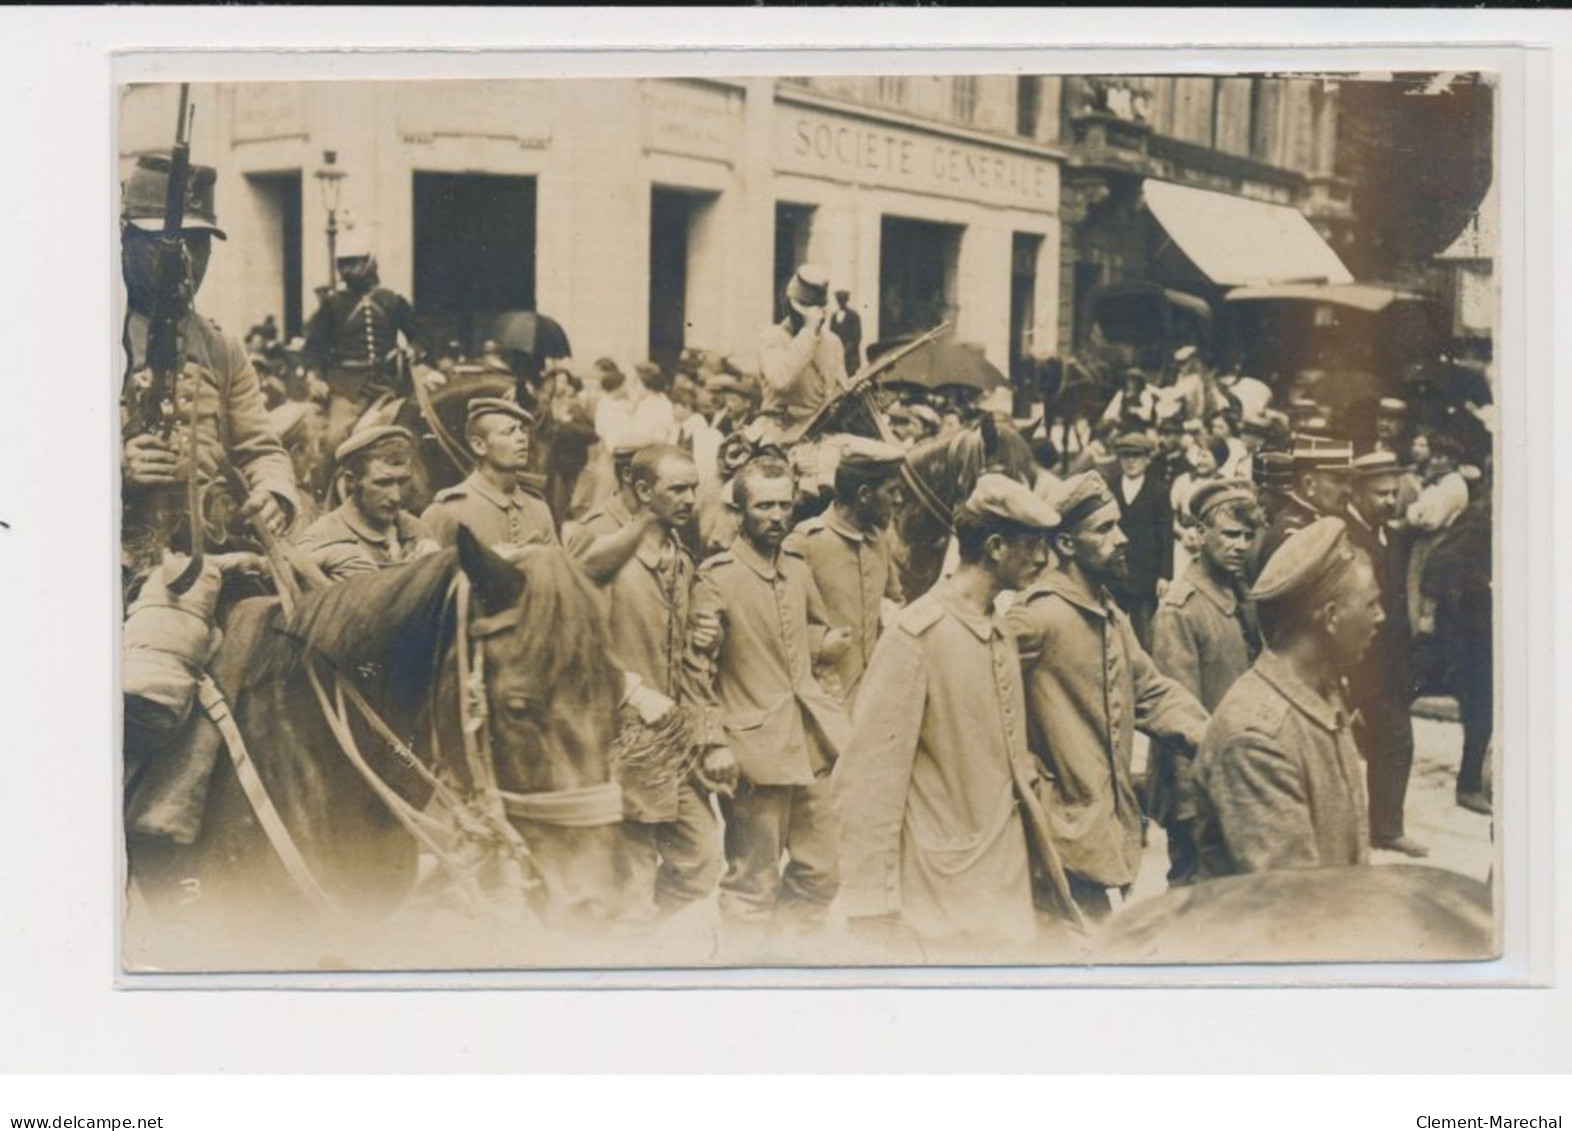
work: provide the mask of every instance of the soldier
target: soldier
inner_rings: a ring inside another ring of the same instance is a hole
[[[1294,439],[1292,458],[1293,486],[1283,497],[1257,551],[1255,573],[1258,577],[1272,555],[1287,536],[1322,517],[1343,516],[1349,495],[1348,472],[1352,451],[1345,442],[1298,434]]]
[[[424,347],[424,338],[408,300],[380,284],[377,261],[369,246],[345,245],[335,257],[342,288],[324,294],[320,306],[307,325],[303,359],[308,371],[308,386],[315,397],[327,397],[327,443],[332,447],[342,442],[358,420],[382,394],[401,392],[393,357],[401,335],[410,347]],[[426,379],[434,385],[444,380],[436,370]]]
[[[1428,856],[1428,849],[1405,834],[1404,807],[1414,753],[1414,736],[1410,706],[1413,698],[1407,606],[1408,536],[1390,529],[1397,512],[1402,468],[1395,454],[1388,450],[1376,450],[1355,459],[1352,464],[1352,492],[1346,515],[1349,541],[1368,556],[1375,571],[1384,616],[1369,649],[1349,678],[1349,702],[1361,720],[1356,728],[1359,747],[1366,760],[1371,846],[1415,857]]]
[[[994,601],[1002,591],[1023,587],[1046,563],[1045,535],[1060,516],[1027,488],[1003,476],[986,474],[955,516],[960,566],[900,614],[874,651],[854,715],[853,739],[834,773],[843,872],[842,909],[854,934],[889,947],[897,924],[917,937],[928,958],[984,954],[997,959],[1001,948],[1026,948],[1036,941],[1041,927],[1034,907],[1046,892],[1035,889],[1044,881],[1059,894],[1045,901],[1069,918],[1074,917],[1037,795],[1037,771],[1026,746],[1027,724],[1018,653]]]
[[[731,934],[745,946],[773,928],[805,932],[821,925],[838,887],[836,836],[829,795],[829,772],[846,743],[849,724],[841,705],[825,692],[812,674],[812,663],[834,664],[850,642],[848,630],[830,628],[806,562],[794,551],[784,549],[795,489],[789,466],[779,459],[760,458],[744,466],[734,481],[741,530],[730,550],[711,557],[700,568],[690,616],[695,638],[684,667],[685,698],[699,711],[699,745],[707,778],[740,777],[734,796],[722,798],[726,871],[720,886],[720,909]],[[715,643],[704,649],[700,637],[714,633]]]
[[[187,497],[187,470],[192,459],[200,479],[213,482],[226,460],[238,469],[248,488],[239,516],[258,521],[278,535],[285,533],[298,508],[291,458],[270,431],[258,379],[240,342],[194,310],[187,310],[179,329],[185,367],[177,383],[177,404],[198,398],[196,434],[187,436],[183,425],[169,441],[142,430],[134,412],[135,399],[147,378],[146,355],[150,316],[154,313],[156,261],[170,171],[168,156],[140,157],[123,190],[121,219],[122,267],[127,290],[128,311],[124,332],[127,366],[122,405],[123,551],[127,580],[133,588],[161,559],[171,536],[159,515],[183,515]],[[214,204],[215,171],[207,166],[190,167],[181,236],[189,262],[190,294],[198,293],[205,276],[215,238],[226,238],[217,225]],[[181,408],[180,420],[189,422],[189,411]]]
[[[530,544],[558,545],[557,531],[548,503],[525,487],[524,475],[529,463],[532,416],[514,402],[496,398],[475,398],[469,402],[466,415],[466,442],[477,461],[476,469],[462,483],[439,492],[421,517],[443,547],[455,544],[458,526],[465,525],[488,547],[514,552]]]
[[[877,441],[851,436],[834,473],[834,500],[828,510],[799,524],[785,545],[803,556],[824,601],[830,623],[851,630],[851,646],[828,673],[834,677],[825,684],[849,705],[879,636],[884,602],[903,603],[898,573],[892,563],[888,529],[900,496],[901,449]]]
[[[412,477],[413,437],[405,428],[389,425],[362,429],[341,443],[334,455],[344,502],[309,526],[299,540],[331,581],[396,565],[439,548],[426,525],[401,507]]]
[[[1189,499],[1190,512],[1201,537],[1196,557],[1165,594],[1154,619],[1152,658],[1158,669],[1184,686],[1209,711],[1213,711],[1231,686],[1248,669],[1259,650],[1258,634],[1243,582],[1258,530],[1259,516],[1254,489],[1243,480],[1220,480],[1201,485]],[[1166,743],[1154,743],[1151,756],[1151,817],[1165,828],[1170,866],[1167,878],[1170,887],[1195,883],[1199,869],[1195,837],[1196,807],[1193,763]]]
[[[763,402],[758,416],[767,424],[762,439],[769,444],[793,441],[808,418],[847,384],[843,344],[827,325],[828,282],[821,268],[805,264],[795,272],[785,292],[789,309],[784,319],[765,330],[760,349],[760,361],[764,382]]]
[[[1099,919],[1112,911],[1111,888],[1126,892],[1136,879],[1142,852],[1142,816],[1132,780],[1133,736],[1137,728],[1155,738],[1171,740],[1187,752],[1193,750],[1206,725],[1206,713],[1191,693],[1156,669],[1109,589],[1124,573],[1126,537],[1120,527],[1118,505],[1101,473],[1087,472],[1070,481],[1057,505],[1062,520],[1050,540],[1058,562],[1011,607],[1007,619],[1018,645],[1025,674],[1029,742],[1051,777],[1045,812],[1075,900],[1088,916]]]
[[[601,591],[613,660],[647,687],[669,698],[677,697],[689,623],[694,567],[679,534],[692,519],[698,475],[691,457],[673,445],[649,445],[635,454],[628,472],[628,489],[565,530],[566,547]],[[658,911],[667,915],[711,894],[719,874],[718,836],[714,814],[690,776],[643,774],[626,766],[617,767],[625,801],[625,826],[641,887],[652,893]],[[704,625],[694,646],[711,649],[715,641],[715,627]]]
[[[1368,863],[1368,824],[1364,772],[1340,689],[1342,678],[1364,654],[1383,618],[1379,588],[1369,560],[1351,544],[1343,520],[1327,516],[1288,537],[1252,589],[1266,645],[1258,660],[1224,697],[1206,731],[1196,769],[1200,815],[1198,834],[1202,878],[1283,868],[1341,866]]]

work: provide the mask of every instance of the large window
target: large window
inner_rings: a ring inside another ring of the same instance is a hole
[[[1016,131],[1019,136],[1027,138],[1037,138],[1042,105],[1042,80],[1036,76],[1019,76],[1017,80],[1016,117]]]
[[[925,332],[942,322],[954,324],[958,310],[956,294],[957,266],[963,227],[889,216],[882,219],[880,257],[880,340]]]
[[[955,76],[952,80],[952,114],[956,120],[965,123],[973,122],[976,116],[978,100],[978,79],[974,76]]]

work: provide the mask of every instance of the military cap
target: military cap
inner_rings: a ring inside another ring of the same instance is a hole
[[[1386,451],[1374,450],[1356,458],[1350,463],[1350,474],[1361,478],[1400,474],[1403,469],[1395,454]]]
[[[133,227],[147,232],[162,232],[164,225],[165,201],[172,165],[169,154],[150,154],[139,157],[122,191],[121,218]],[[221,240],[227,236],[217,225],[214,198],[217,171],[206,165],[191,165],[188,170],[182,226],[184,230],[209,232]]]
[[[1296,470],[1313,470],[1333,472],[1347,472],[1352,458],[1352,448],[1347,442],[1333,438],[1317,436],[1300,432],[1293,436],[1292,460]]]
[[[1155,449],[1155,441],[1149,433],[1143,430],[1133,430],[1118,434],[1113,446],[1116,453],[1152,454]]]
[[[353,433],[337,447],[334,453],[335,462],[341,465],[352,456],[390,438],[399,437],[413,444],[414,437],[407,429],[396,425],[379,425],[362,429]]]
[[[1254,487],[1244,479],[1219,479],[1202,483],[1191,493],[1188,506],[1192,516],[1198,521],[1204,520],[1207,514],[1223,506],[1241,502],[1253,504],[1256,500]]]
[[[1323,594],[1329,599],[1355,560],[1355,548],[1348,538],[1344,520],[1334,517],[1323,517],[1289,535],[1267,561],[1250,594],[1260,604]]]
[[[1408,403],[1400,398],[1390,397],[1382,397],[1378,403],[1378,410],[1384,414],[1393,415],[1406,414],[1408,410]]]
[[[1061,516],[1061,527],[1066,531],[1073,530],[1080,522],[1116,501],[1104,477],[1096,471],[1088,471],[1069,479],[1054,504]]]
[[[472,424],[477,418],[488,414],[497,413],[510,416],[527,425],[533,424],[533,417],[529,412],[515,402],[501,398],[487,397],[477,397],[468,402],[466,413],[466,425]]]
[[[972,493],[956,512],[957,517],[966,516],[974,518],[990,517],[1004,520],[1032,529],[1049,530],[1059,525],[1061,516],[1058,511],[1018,481],[997,473],[986,473],[980,476]]]
[[[1288,453],[1276,452],[1262,452],[1255,457],[1254,468],[1257,485],[1264,490],[1286,490],[1292,488],[1294,480],[1293,472],[1294,468],[1293,459]]]
[[[870,475],[886,472],[893,473],[899,466],[904,458],[904,451],[897,446],[861,436],[847,436],[843,446],[839,465],[858,472]]]
[[[828,277],[822,268],[812,264],[804,264],[797,269],[787,287],[787,297],[794,304],[807,307],[822,307],[828,303]]]

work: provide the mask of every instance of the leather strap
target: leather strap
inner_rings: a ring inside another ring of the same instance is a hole
[[[508,817],[566,827],[596,827],[621,823],[623,816],[622,790],[617,782],[609,782],[578,789],[528,794],[500,792]]]

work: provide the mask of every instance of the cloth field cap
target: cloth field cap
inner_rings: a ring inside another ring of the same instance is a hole
[[[1258,603],[1269,603],[1286,599],[1323,594],[1329,599],[1355,560],[1355,550],[1347,535],[1346,525],[1341,518],[1323,517],[1289,535],[1266,563],[1250,594]]]
[[[1292,459],[1295,471],[1308,471],[1348,472],[1352,458],[1352,448],[1346,441],[1303,433],[1296,433],[1293,438]]]
[[[882,473],[894,474],[904,459],[904,449],[874,439],[857,436],[848,436],[845,441],[840,459],[840,466],[871,475]]]
[[[163,232],[165,201],[172,164],[169,154],[148,154],[139,157],[122,190],[121,219],[142,231]],[[219,239],[228,238],[217,225],[214,195],[217,173],[211,166],[191,165],[188,171],[182,224],[184,230],[209,232]]]
[[[980,476],[972,493],[956,512],[957,517],[966,516],[977,518],[991,517],[1005,520],[1027,528],[1046,531],[1058,527],[1062,516],[1054,507],[1033,493],[1029,488],[1013,479],[997,473],[986,473]]]
[[[482,416],[494,413],[511,416],[527,425],[533,424],[534,418],[528,411],[516,403],[502,398],[486,397],[479,397],[469,400],[466,410],[466,427]]]
[[[1113,446],[1116,454],[1137,454],[1150,455],[1155,451],[1155,441],[1149,432],[1142,430],[1133,430],[1118,434]]]
[[[1352,460],[1349,469],[1352,475],[1361,478],[1371,478],[1384,475],[1399,475],[1403,470],[1402,466],[1394,453],[1378,450],[1369,452]]]
[[[362,429],[352,434],[335,449],[334,455],[335,463],[341,465],[352,456],[390,438],[400,437],[413,444],[415,438],[410,431],[398,425],[378,425]]]
[[[1255,504],[1256,494],[1252,484],[1242,479],[1223,479],[1204,483],[1192,492],[1188,504],[1191,515],[1198,521],[1204,520],[1207,515],[1220,507],[1241,502]]]
[[[1104,477],[1097,471],[1087,471],[1068,480],[1054,505],[1061,516],[1061,529],[1067,532],[1072,531],[1082,521],[1110,505],[1116,505],[1116,501]]]
[[[812,264],[804,264],[797,269],[787,287],[787,297],[794,305],[806,307],[821,307],[828,304],[828,277],[822,268]]]

